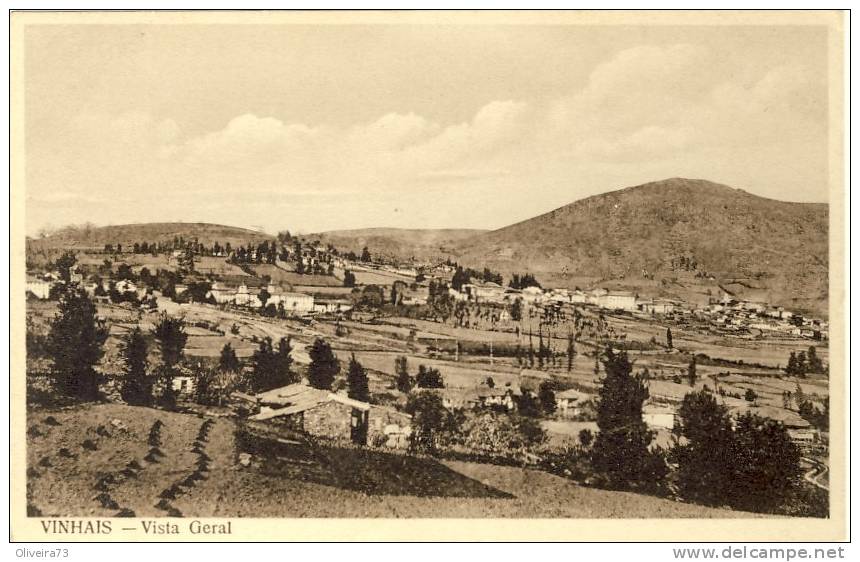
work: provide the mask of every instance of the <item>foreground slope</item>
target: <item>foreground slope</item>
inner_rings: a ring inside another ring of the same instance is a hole
[[[462,462],[457,462],[332,447],[320,453],[317,460],[256,457],[251,466],[242,466],[232,420],[222,418],[209,422],[199,416],[113,404],[99,404],[50,411],[39,409],[28,411],[28,501],[33,515],[112,517],[121,511],[134,516],[237,517],[556,517],[581,518],[622,517],[630,518],[661,517],[705,518],[749,517],[754,515],[687,504],[642,495],[585,488],[563,478],[535,470]],[[163,424],[158,445],[161,455],[150,458],[152,429],[158,420]],[[208,469],[200,480],[189,479],[205,455]],[[193,446],[203,425],[211,425],[201,449]]]

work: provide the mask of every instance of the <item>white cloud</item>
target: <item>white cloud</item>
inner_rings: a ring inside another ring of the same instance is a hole
[[[443,124],[414,113],[387,113],[372,121],[345,126],[291,122],[249,112],[236,116],[219,129],[189,138],[174,119],[160,119],[140,110],[113,116],[85,113],[57,131],[54,145],[37,152],[28,171],[33,206],[89,195],[107,201],[112,194],[156,200],[186,194],[188,203],[230,195],[232,204],[272,213],[273,222],[295,207],[307,214],[308,205],[286,203],[290,194],[306,203],[309,194],[319,193],[329,205],[369,200],[396,208],[426,208],[428,202],[440,205],[440,217],[453,210],[457,197],[446,199],[439,194],[460,193],[465,185],[476,193],[505,193],[498,205],[533,207],[541,192],[558,195],[560,205],[586,193],[570,193],[561,188],[581,178],[605,177],[606,187],[622,187],[614,183],[652,173],[642,181],[685,174],[707,177],[716,169],[726,169],[725,176],[710,178],[720,181],[784,182],[786,176],[773,171],[804,160],[804,154],[818,157],[825,134],[821,96],[816,96],[807,68],[789,64],[771,68],[750,78],[749,73],[715,76],[703,69],[716,56],[695,45],[643,46],[621,51],[595,68],[580,89],[553,101],[490,100],[463,123]],[[810,167],[807,183],[821,165]],[[736,161],[746,174],[734,175]],[[493,213],[490,207],[469,212]]]

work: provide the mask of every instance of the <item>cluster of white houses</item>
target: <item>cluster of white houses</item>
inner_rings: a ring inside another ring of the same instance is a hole
[[[640,311],[648,313],[665,314],[673,312],[680,303],[667,299],[649,299],[639,298],[633,291],[613,290],[597,288],[591,290],[545,289],[533,286],[520,289],[507,287],[491,282],[463,284],[461,291],[453,291],[455,298],[477,302],[485,302],[503,304],[519,299],[528,304],[586,304],[609,310]]]
[[[314,295],[300,292],[287,291],[278,285],[267,283],[252,277],[239,277],[237,278],[223,278],[212,283],[211,288],[207,296],[212,298],[217,304],[222,304],[253,308],[259,308],[272,305],[290,315],[297,316],[309,315],[316,313],[339,313],[349,311],[352,307],[351,301],[342,299],[315,299]]]

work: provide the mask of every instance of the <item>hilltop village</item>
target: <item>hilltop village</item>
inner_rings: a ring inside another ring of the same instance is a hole
[[[239,464],[247,469],[268,461],[259,444],[275,434],[298,441],[313,439],[405,455],[419,451],[448,458],[530,466],[589,484],[601,482],[589,467],[601,442],[600,411],[608,376],[616,367],[642,382],[637,421],[647,433],[649,454],[685,446],[684,419],[692,396],[706,396],[736,426],[753,415],[779,425],[798,457],[767,462],[797,463],[797,479],[812,490],[826,491],[828,446],[827,321],[763,302],[747,302],[723,290],[696,304],[663,294],[642,294],[607,283],[584,287],[546,287],[530,272],[505,277],[488,269],[477,270],[451,260],[399,262],[374,253],[373,248],[341,248],[284,233],[275,238],[244,244],[174,239],[28,251],[28,384],[34,396],[50,392],[56,369],[51,363],[51,341],[70,290],[92,303],[95,318],[105,331],[103,354],[95,366],[102,381],[98,393],[117,403],[152,405],[234,419],[241,423]],[[665,474],[677,462],[670,455],[646,488],[664,495],[677,493]],[[138,369],[146,397],[130,394],[127,378]],[[180,343],[172,361],[165,357],[170,332]],[[138,345],[138,367],[129,361]],[[171,395],[166,407],[157,396]]]

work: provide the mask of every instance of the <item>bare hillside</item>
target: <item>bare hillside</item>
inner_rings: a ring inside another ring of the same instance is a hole
[[[659,292],[718,292],[722,290],[799,308],[826,313],[828,272],[828,208],[827,204],[793,203],[767,199],[709,181],[673,178],[586,198],[524,222],[462,240],[458,251],[459,262],[473,266],[487,266],[505,273],[528,270],[550,284],[573,285],[584,279]]]

